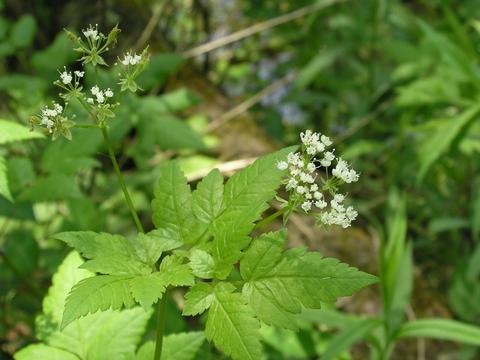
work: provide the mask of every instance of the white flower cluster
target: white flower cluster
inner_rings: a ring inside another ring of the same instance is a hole
[[[286,182],[286,188],[290,193],[290,200],[295,207],[299,205],[305,212],[311,211],[313,206],[322,211],[318,218],[324,225],[339,225],[345,228],[357,217],[357,213],[351,206],[346,208],[342,203],[346,197],[336,192],[339,185],[343,183],[351,183],[357,181],[359,176],[344,159],[338,158],[336,166],[331,172],[334,177],[328,178],[328,169],[336,159],[333,148],[330,152],[327,148],[332,145],[331,138],[308,130],[301,134],[302,147],[301,152],[289,153],[286,161],[277,162],[277,169],[282,170],[288,170],[288,178]],[[321,167],[325,168],[327,179],[317,176],[317,170]],[[323,191],[330,193],[332,197],[328,210],[328,201]]]
[[[356,210],[351,206],[345,207],[342,203],[345,197],[344,195],[340,194],[335,194],[333,198],[330,203],[331,209],[327,212],[322,212],[319,217],[321,222],[326,225],[338,225],[346,228],[350,226],[351,222],[355,220],[358,214]]]
[[[73,71],[74,76],[72,75],[72,71],[67,71],[65,66],[64,71],[60,73],[60,78],[61,82],[65,85],[71,85],[73,79],[76,85],[77,84],[78,84],[80,77],[81,79],[84,75],[84,71]],[[74,78],[75,75],[75,81]]]
[[[355,170],[349,168],[349,164],[344,160],[340,158],[339,158],[336,166],[332,171],[332,175],[342,180],[346,183],[350,183],[358,181],[359,177],[359,174],[355,172]]]
[[[95,95],[95,99],[91,97],[87,98],[87,102],[90,104],[94,104],[96,99],[98,104],[104,104],[107,98],[112,98],[114,95],[113,91],[109,88],[105,90],[100,90],[99,86],[95,86],[91,88],[91,92],[94,97]]]
[[[140,62],[142,58],[140,55],[133,53],[127,52],[124,56],[123,60],[121,60],[121,63],[126,66],[131,65],[136,65]]]
[[[101,37],[99,36],[104,34],[99,33],[98,28],[98,24],[96,24],[94,28],[91,24],[86,30],[82,30],[83,35],[88,39],[90,39],[94,41],[96,41]]]
[[[50,108],[47,106],[42,110],[40,118],[40,125],[45,126],[49,132],[51,134],[56,123],[56,118],[60,115],[61,115],[63,111],[63,107],[59,104],[54,102],[52,108]]]

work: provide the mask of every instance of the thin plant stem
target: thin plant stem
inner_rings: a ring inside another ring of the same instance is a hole
[[[158,313],[156,329],[156,340],[155,347],[154,360],[160,360],[162,352],[163,346],[163,342],[164,328],[166,313],[166,303],[168,295],[168,287],[164,294],[158,303]]]
[[[264,227],[269,224],[274,220],[285,213],[290,207],[288,206],[284,206],[284,207],[274,213],[263,219],[255,225],[254,229],[258,229]]]
[[[108,133],[106,126],[100,126],[100,129],[104,138],[105,143],[107,147],[110,158],[119,183],[124,195],[126,201],[131,213],[133,219],[138,231],[144,234],[144,230],[137,213],[135,209],[129,193],[125,183],[123,174],[121,171],[117,161],[112,147],[110,141]]]

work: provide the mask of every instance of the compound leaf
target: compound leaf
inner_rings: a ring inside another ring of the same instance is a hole
[[[316,309],[320,308],[322,302],[331,302],[342,296],[347,296],[360,289],[377,281],[376,277],[359,271],[356,269],[331,258],[324,258],[318,253],[295,249],[283,252],[283,244],[285,240],[285,232],[278,232],[264,235],[254,241],[240,262],[240,272],[246,282],[243,288],[243,293],[259,318],[265,323],[295,330],[297,327],[292,315],[300,313],[303,307]]]

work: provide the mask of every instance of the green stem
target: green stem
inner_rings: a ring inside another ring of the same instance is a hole
[[[135,224],[139,232],[144,233],[144,230],[137,213],[135,209],[129,193],[125,183],[124,178],[117,161],[112,147],[110,141],[108,133],[106,126],[100,126],[101,131],[104,138],[105,143],[107,147],[108,151],[114,170],[116,174],[121,188]]]
[[[284,206],[284,207],[267,217],[262,220],[255,225],[254,229],[258,229],[264,227],[269,224],[278,217],[284,214],[290,207],[288,206]]]
[[[164,294],[158,303],[158,313],[156,329],[156,340],[155,347],[154,360],[160,360],[163,346],[163,342],[164,328],[166,312],[166,303],[168,295],[168,287]]]

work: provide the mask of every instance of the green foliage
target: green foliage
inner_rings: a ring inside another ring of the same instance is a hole
[[[32,15],[26,14],[28,15],[24,15],[12,26],[10,36],[10,42],[14,47],[22,49],[28,47],[32,42],[35,36],[37,30],[37,26],[36,19]]]
[[[0,195],[1,195],[10,201],[13,202],[13,200],[9,187],[7,175],[7,168],[6,164],[5,159],[4,157],[0,155]]]
[[[152,202],[153,216],[153,221],[156,227],[169,232],[171,237],[183,243],[194,243],[198,238],[202,231],[198,220],[194,217],[192,209],[192,196],[191,191],[186,179],[175,162],[168,162],[162,169],[161,175],[158,181],[158,184],[155,190],[155,198]]]
[[[20,141],[39,138],[44,138],[40,133],[30,131],[29,129],[17,123],[5,120],[0,120],[0,145],[12,142]]]
[[[205,332],[207,339],[214,342],[216,346],[220,348],[234,359],[245,359],[258,360],[263,358],[261,345],[258,332],[260,325],[259,321],[255,318],[252,310],[246,304],[245,300],[241,294],[234,292],[235,288],[231,285],[227,284],[216,285],[213,291],[213,298],[210,307]]]
[[[215,218],[219,215],[222,209],[224,192],[223,177],[218,169],[214,169],[199,183],[196,189],[193,193],[193,211],[196,217],[202,222],[207,224],[211,224]]]
[[[254,223],[268,207],[267,202],[274,198],[276,189],[281,185],[283,172],[276,168],[277,162],[286,158],[286,155],[294,149],[287,148],[266,156],[258,160],[230,178],[225,185],[223,200],[223,210],[211,224],[211,231],[214,235],[213,254],[216,266],[216,275],[220,278],[225,278],[230,272],[234,263],[240,259],[242,250],[247,247],[250,241],[248,234],[254,229]]]
[[[440,121],[436,121],[434,128],[428,131],[434,133],[428,137],[419,149],[420,167],[418,177],[421,180],[425,175],[430,167],[455,141],[478,117],[480,106],[474,105],[457,116],[447,120]]]
[[[342,296],[347,296],[360,289],[377,281],[375,277],[341,263],[334,259],[324,258],[318,253],[310,252],[300,249],[292,249],[284,252],[283,248],[286,237],[286,232],[278,232],[263,235],[254,241],[240,262],[240,270],[245,283],[243,293],[259,318],[265,323],[295,330],[297,329],[294,314],[301,313],[302,307],[309,308],[320,308],[323,302],[331,302]]]
[[[178,286],[193,285],[193,279],[188,265],[181,263],[181,258],[170,256],[164,258],[160,266],[160,272],[153,272],[153,266],[164,251],[180,246],[177,241],[157,236],[159,231],[138,235],[135,244],[121,236],[86,231],[84,232],[66,232],[55,235],[55,237],[73,247],[88,259],[81,267],[96,273],[106,274],[82,280],[73,288],[68,298],[65,312],[63,317],[62,328],[74,320],[87,314],[111,308],[115,310],[125,307],[130,308],[137,302],[147,310],[163,295],[168,285]]]
[[[236,359],[263,359],[263,352],[258,331],[261,322],[297,330],[295,315],[303,308],[319,308],[323,302],[332,302],[376,281],[376,277],[361,272],[333,259],[324,258],[318,253],[299,248],[284,251],[286,231],[265,234],[253,240],[249,248],[245,250],[250,241],[250,233],[280,186],[284,173],[276,168],[277,161],[284,160],[291,147],[261,158],[229,179],[224,187],[222,175],[216,169],[199,183],[193,194],[176,162],[168,162],[162,169],[152,204],[154,224],[159,228],[146,234],[139,234],[130,240],[122,236],[88,231],[64,232],[53,236],[77,250],[87,259],[81,268],[100,274],[80,280],[67,297],[62,320],[62,328],[68,327],[70,323],[89,314],[98,314],[99,310],[130,308],[139,303],[146,311],[165,294],[167,287],[192,287],[185,297],[184,315],[198,315],[208,310],[205,336],[225,353]],[[233,265],[239,261],[243,288],[240,293],[230,281],[221,281],[229,276]],[[147,344],[139,351],[138,356],[154,351]],[[194,275],[200,279],[216,279],[213,283],[195,281]]]
[[[191,332],[187,333],[173,334],[165,337],[164,340],[162,355],[162,360],[193,360],[200,347],[206,338],[202,332]],[[139,350],[133,360],[149,360],[153,358],[154,352],[154,342],[146,342]]]
[[[478,346],[480,346],[480,327],[465,324],[457,321],[444,319],[420,319],[404,324],[396,335],[398,338],[409,337],[424,337],[443,340],[448,340]]]
[[[68,292],[80,281],[94,278],[92,273],[78,268],[83,262],[77,253],[72,252],[65,259],[54,276],[52,285],[43,302],[43,313],[37,319],[37,334],[44,343],[28,346],[15,354],[15,359],[25,360],[42,358],[66,360],[72,359],[95,360],[110,358],[122,358],[134,351],[144,330],[149,314],[138,308],[124,311],[108,311],[91,315],[75,321],[64,328],[60,327],[63,311],[66,305]]]
[[[325,350],[322,354],[322,359],[327,360],[334,359],[344,351],[354,344],[368,336],[373,330],[381,324],[381,321],[377,319],[365,319],[357,322],[353,325],[344,329],[332,339]]]

